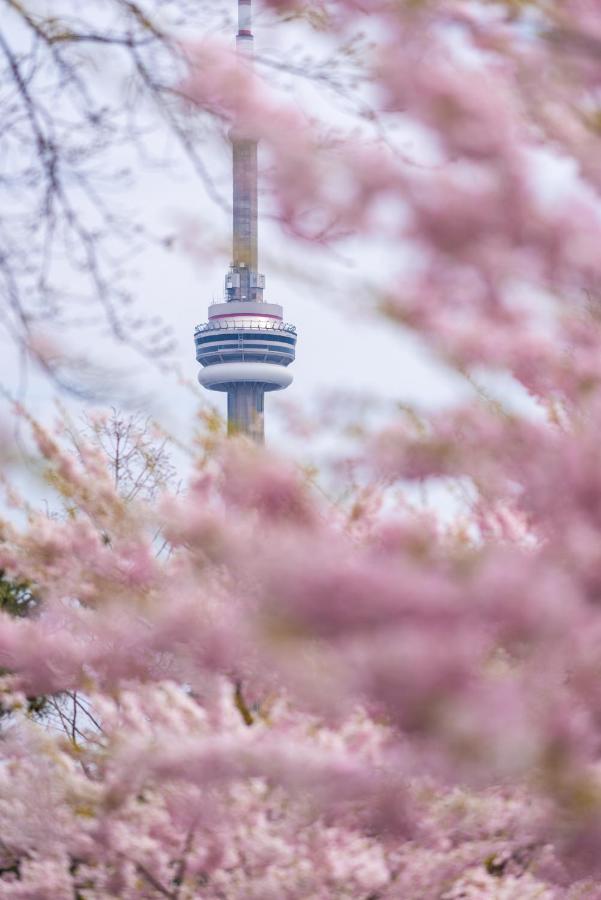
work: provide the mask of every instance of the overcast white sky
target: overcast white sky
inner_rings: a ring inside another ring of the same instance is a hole
[[[275,410],[283,403],[292,402],[309,405],[329,390],[346,390],[404,402],[439,406],[457,399],[469,390],[461,380],[433,361],[412,337],[377,318],[370,310],[361,286],[366,283],[385,285],[406,249],[348,241],[334,253],[292,245],[275,223],[262,219],[259,228],[260,268],[267,278],[266,300],[283,304],[285,320],[296,324],[299,335],[293,385],[284,392],[266,397],[266,433],[271,445],[284,448],[291,446]],[[138,208],[148,225],[165,234],[190,234],[193,222],[198,241],[214,248],[207,254],[195,257],[177,242],[171,250],[150,248],[135,261],[135,296],[143,314],[159,313],[173,328],[177,346],[173,357],[183,376],[196,386],[191,390],[182,389],[175,376],[167,375],[123,349],[100,341],[96,335],[76,336],[78,350],[122,370],[122,380],[139,388],[137,406],[155,416],[182,440],[188,440],[198,404],[209,401],[224,411],[225,396],[204,391],[195,382],[198,367],[194,357],[193,332],[195,324],[206,320],[208,303],[222,297],[224,276],[229,264],[229,216],[209,199],[199,181],[184,166],[144,172],[126,201]],[[257,51],[277,41],[280,47],[306,38],[293,24],[280,24],[276,32],[260,19],[255,24]],[[30,371],[25,399],[37,414],[44,414],[52,401],[53,390],[42,377]],[[229,198],[230,162],[228,148],[217,142],[208,153],[217,183]],[[0,372],[4,384],[13,394],[23,385],[13,349],[4,341]],[[340,115],[326,98],[308,84],[299,86],[299,98],[333,120]],[[296,277],[294,270],[306,273],[308,277]],[[228,1],[235,13],[235,0]]]

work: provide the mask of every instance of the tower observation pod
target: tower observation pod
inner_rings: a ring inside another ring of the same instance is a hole
[[[283,322],[283,308],[279,305],[265,302],[263,298],[265,279],[258,271],[257,208],[257,141],[233,130],[231,134],[233,165],[233,226],[232,263],[225,279],[225,297],[223,302],[212,304],[209,308],[209,321],[195,328],[196,358],[202,367],[197,380],[208,390],[227,392],[228,434],[244,434],[260,444],[264,439],[264,396],[266,392],[284,389],[292,382],[292,376],[287,367],[295,360],[296,327]],[[251,0],[238,0],[237,54],[248,64],[252,61],[253,41],[251,26]]]

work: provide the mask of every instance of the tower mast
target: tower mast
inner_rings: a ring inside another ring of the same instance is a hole
[[[258,244],[257,235],[258,227],[257,184],[258,177],[257,160],[257,142],[233,129],[231,134],[233,166],[233,241],[232,252],[233,264],[232,269],[239,277],[239,281],[230,299],[243,300],[263,299],[255,295],[258,289]],[[245,57],[247,64],[251,64],[253,53],[253,41],[251,11],[251,0],[238,0],[238,30],[236,38],[237,53],[241,59]]]
[[[287,387],[293,379],[287,368],[295,359],[296,328],[283,322],[283,311],[280,305],[265,302],[263,298],[265,279],[258,271],[257,140],[251,135],[245,134],[234,126],[231,132],[233,180],[232,262],[225,280],[225,301],[210,306],[208,323],[197,326],[195,333],[196,357],[203,367],[198,376],[199,383],[208,389],[227,392],[228,434],[243,434],[260,444],[264,439],[264,393]],[[239,61],[248,67],[252,64],[253,46],[251,0],[238,0],[238,27],[236,45]]]

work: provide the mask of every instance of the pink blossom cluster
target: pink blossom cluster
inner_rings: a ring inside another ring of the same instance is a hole
[[[163,494],[156,502],[123,500],[103,472],[102,454],[82,444],[79,460],[70,459],[58,440],[34,424],[38,447],[66,500],[69,515],[58,519],[32,513],[25,529],[4,522],[0,561],[6,573],[32,581],[42,604],[31,619],[0,618],[3,705],[8,714],[0,778],[3,862],[0,883],[6,897],[107,897],[424,897],[597,896],[597,843],[601,837],[598,702],[598,638],[594,448],[580,426],[539,425],[465,409],[403,434],[400,427],[379,436],[370,457],[379,478],[470,477],[476,485],[470,527],[448,527],[389,502],[386,485],[348,506],[332,508],[294,467],[243,444],[230,443],[200,466],[185,495]],[[62,728],[30,720],[24,696],[52,695]],[[158,532],[171,551],[156,555]]]
[[[321,28],[341,39],[364,27],[381,36],[363,63],[362,77],[368,81],[373,132],[334,126],[312,110],[304,113],[233,56],[208,42],[190,51],[190,77],[183,88],[193,103],[222,119],[226,125],[257,137],[270,161],[269,176],[279,217],[294,235],[326,243],[350,232],[413,246],[415,267],[388,272],[388,287],[378,303],[392,318],[420,332],[445,359],[460,365],[482,364],[508,369],[534,393],[578,394],[599,381],[599,358],[595,351],[598,324],[587,316],[588,303],[599,294],[601,221],[598,199],[601,177],[598,148],[599,14],[595,4],[484,4],[446,0],[424,3],[334,1],[322,4]],[[386,122],[394,118],[419,130],[435,155],[424,165],[417,146],[413,165],[399,147],[381,137]],[[309,9],[305,3],[279,1],[266,4],[302,17]],[[550,164],[570,164],[573,177],[562,177]],[[388,211],[384,225],[378,213],[384,201]]]

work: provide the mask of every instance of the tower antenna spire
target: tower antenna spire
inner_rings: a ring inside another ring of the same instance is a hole
[[[257,190],[258,171],[257,164],[257,142],[252,137],[235,130],[231,132],[233,171],[233,227],[232,260],[233,269],[239,277],[240,284],[235,286],[229,299],[262,301],[263,288],[258,273],[258,213]],[[238,31],[236,37],[236,46],[240,61],[247,73],[253,57],[252,11],[251,0],[238,0]]]
[[[291,383],[293,377],[286,369],[295,360],[296,328],[283,322],[283,311],[281,305],[265,302],[263,296],[265,277],[258,272],[257,141],[255,136],[234,127],[231,131],[233,186],[232,245],[232,262],[225,280],[225,302],[213,303],[209,310],[209,321],[195,329],[196,357],[203,367],[198,376],[199,383],[210,390],[227,392],[228,433],[245,435],[260,444],[264,439],[264,396],[266,392],[283,389]],[[242,76],[250,76],[253,54],[251,0],[238,0],[238,27],[236,45]]]

